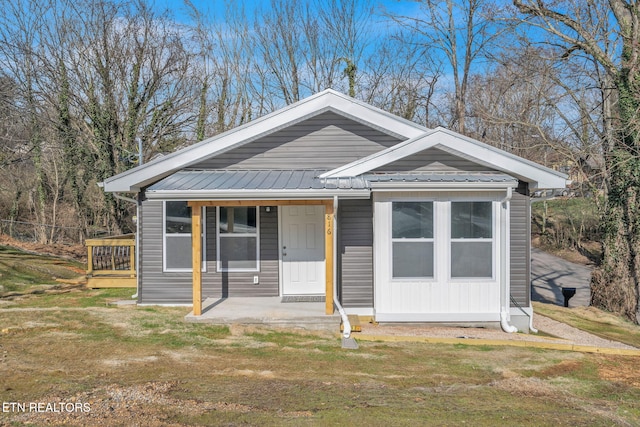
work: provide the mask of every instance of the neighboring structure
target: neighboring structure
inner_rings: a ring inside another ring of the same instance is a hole
[[[428,129],[331,90],[327,90],[254,121],[105,180],[103,187],[106,192],[137,193],[139,204],[139,302],[157,304],[193,303],[195,316],[201,315],[203,297],[277,296],[303,298],[325,298],[327,315],[333,313],[335,294],[347,313],[372,317],[381,322],[501,323],[505,330],[528,330],[532,310],[530,303],[530,191],[541,188],[565,188],[565,175],[442,128]]]

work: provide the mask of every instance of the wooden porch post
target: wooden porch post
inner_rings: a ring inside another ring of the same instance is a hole
[[[136,256],[136,248],[135,244],[134,244],[129,246],[130,258],[130,277],[135,279],[136,275],[136,260],[135,262]],[[135,239],[134,242],[135,243]]]
[[[191,207],[192,221],[192,271],[193,315],[199,317],[202,313],[202,279],[201,275],[202,269],[202,226],[201,219],[202,205],[197,202],[190,202],[189,205]]]
[[[333,200],[324,202],[325,210],[325,261],[326,270],[325,274],[326,282],[326,295],[325,299],[326,303],[325,310],[328,315],[334,313],[333,293],[334,289],[333,273],[334,267],[334,229],[333,225],[334,221],[334,211]]]
[[[87,255],[87,273],[86,273],[88,276],[93,274],[93,245],[89,243],[86,243],[87,249],[88,250]]]

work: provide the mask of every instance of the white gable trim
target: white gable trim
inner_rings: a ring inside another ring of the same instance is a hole
[[[423,134],[427,129],[417,124],[401,118],[335,91],[329,89],[324,91],[243,125],[145,164],[109,178],[102,183],[105,192],[127,192],[136,191],[176,171],[215,156],[296,123],[327,111],[331,111],[375,128],[385,133],[398,137],[411,139]]]
[[[501,171],[518,178],[529,183],[531,188],[564,188],[566,184],[566,175],[525,159],[443,128],[436,128],[416,138],[398,144],[387,149],[320,175],[321,178],[351,177],[357,176],[424,150],[434,147],[493,169]]]

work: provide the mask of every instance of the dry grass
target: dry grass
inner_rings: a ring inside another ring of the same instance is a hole
[[[360,342],[359,350],[343,350],[338,336],[330,333],[292,331],[235,325],[229,327],[184,323],[187,308],[119,307],[108,305],[109,300],[128,298],[131,290],[75,290],[63,294],[33,295],[5,300],[0,312],[0,400],[6,410],[6,403],[57,403],[86,404],[90,411],[58,412],[0,411],[0,425],[143,425],[147,426],[230,425],[418,425],[426,423],[433,425],[606,426],[640,425],[640,358],[606,356],[522,348],[506,347]]]
[[[558,321],[565,323],[603,338],[620,342],[639,348],[640,348],[640,327],[623,318],[593,307],[583,307],[567,308],[549,304],[545,304],[534,302],[534,310],[538,313]]]
[[[336,335],[318,332],[300,332],[240,326],[225,327],[183,323],[187,308],[141,308],[107,307],[105,301],[114,298],[113,291],[85,291],[57,296],[60,309],[51,300],[43,308],[38,295],[12,302],[14,308],[0,309],[0,321],[4,331],[0,337],[0,397],[3,402],[89,402],[92,412],[56,413],[1,413],[0,423],[22,423],[78,425],[106,425],[134,423],[141,425],[276,425],[287,424],[415,425],[430,420],[433,425],[634,425],[640,422],[640,400],[639,377],[628,372],[640,372],[640,359],[600,356],[534,349],[393,343],[361,343],[358,351],[343,350]]]

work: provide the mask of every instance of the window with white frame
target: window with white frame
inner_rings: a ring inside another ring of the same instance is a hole
[[[191,217],[191,210],[186,201],[164,201],[164,248],[163,252],[164,256],[164,271],[192,271],[192,243],[191,234],[192,230]],[[206,252],[204,242],[205,228],[205,224],[203,224],[203,260]]]
[[[259,226],[258,209],[254,207],[218,207],[217,212],[217,259],[218,271],[259,271]]]
[[[493,278],[493,209],[492,202],[486,201],[462,201],[460,202],[451,202],[451,222],[450,273],[452,278]]]
[[[392,202],[392,278],[434,278],[434,221],[433,202],[421,201]]]

